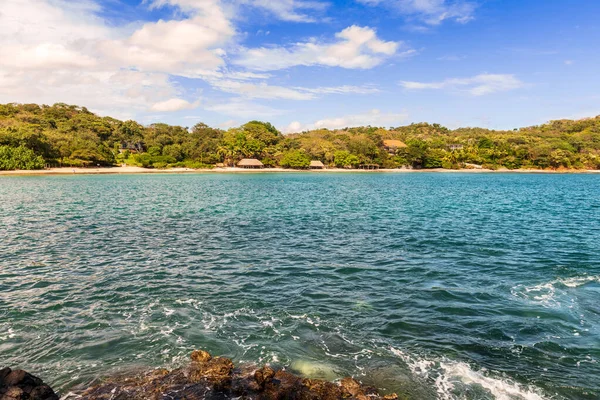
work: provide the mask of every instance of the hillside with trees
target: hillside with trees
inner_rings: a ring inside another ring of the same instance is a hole
[[[267,167],[307,168],[312,160],[319,160],[329,167],[356,168],[362,165],[374,165],[384,168],[438,168],[455,169],[479,166],[492,169],[504,168],[513,169],[527,168],[538,169],[600,169],[600,117],[578,120],[560,120],[541,125],[507,131],[490,130],[481,128],[462,128],[451,130],[438,124],[421,123],[392,128],[364,127],[335,130],[322,129],[283,136],[270,122],[251,121],[239,127],[224,130],[212,128],[200,122],[191,128],[158,123],[144,126],[134,121],[122,121],[109,117],[101,117],[82,107],[59,103],[52,106],[29,104],[0,104],[0,170],[29,169],[65,166],[111,166],[124,164],[152,168],[186,167],[191,168],[208,168],[221,164],[231,166],[243,158],[257,158]]]

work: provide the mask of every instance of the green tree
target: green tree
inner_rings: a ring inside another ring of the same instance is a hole
[[[303,151],[299,150],[291,150],[285,153],[284,153],[280,161],[280,165],[285,168],[293,168],[298,169],[309,168],[311,160],[309,156]]]
[[[0,170],[32,170],[44,168],[45,164],[44,159],[40,156],[36,155],[31,149],[23,146],[16,147],[4,146],[0,146]]]

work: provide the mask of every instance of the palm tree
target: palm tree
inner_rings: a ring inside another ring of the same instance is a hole
[[[227,145],[219,145],[217,149],[217,153],[221,156],[223,157],[224,162],[226,166],[230,166],[230,161],[232,161],[236,155],[236,150],[233,146]]]

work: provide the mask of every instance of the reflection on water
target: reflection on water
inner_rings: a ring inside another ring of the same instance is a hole
[[[600,203],[600,177],[563,175],[443,174],[402,175],[254,174],[236,175],[14,177],[0,179],[0,363],[27,368],[63,391],[101,376],[137,368],[180,366],[195,347],[242,362],[269,363],[311,376],[333,379],[350,375],[383,389],[401,392],[414,399],[490,399],[597,398],[600,394],[600,301],[600,214],[594,211]]]

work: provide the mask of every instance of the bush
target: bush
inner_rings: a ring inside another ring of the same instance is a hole
[[[337,167],[341,167],[345,168],[356,167],[361,163],[358,157],[352,154],[347,151],[336,151],[334,154],[334,162]]]
[[[43,169],[45,165],[45,161],[42,157],[35,154],[32,150],[22,146],[18,147],[0,146],[0,170],[28,170]]]
[[[212,165],[203,163],[199,161],[190,160],[186,160],[186,161],[176,163],[176,164],[172,165],[172,167],[186,168],[195,169],[212,169],[215,167]]]
[[[299,150],[292,150],[285,153],[284,154],[280,162],[280,165],[285,168],[299,168],[297,169],[308,168],[310,165],[310,159],[308,155],[304,152]]]
[[[174,158],[169,156],[153,156],[149,153],[135,154],[131,159],[135,165],[140,166],[144,168],[165,168],[170,164],[174,164],[178,161]]]

